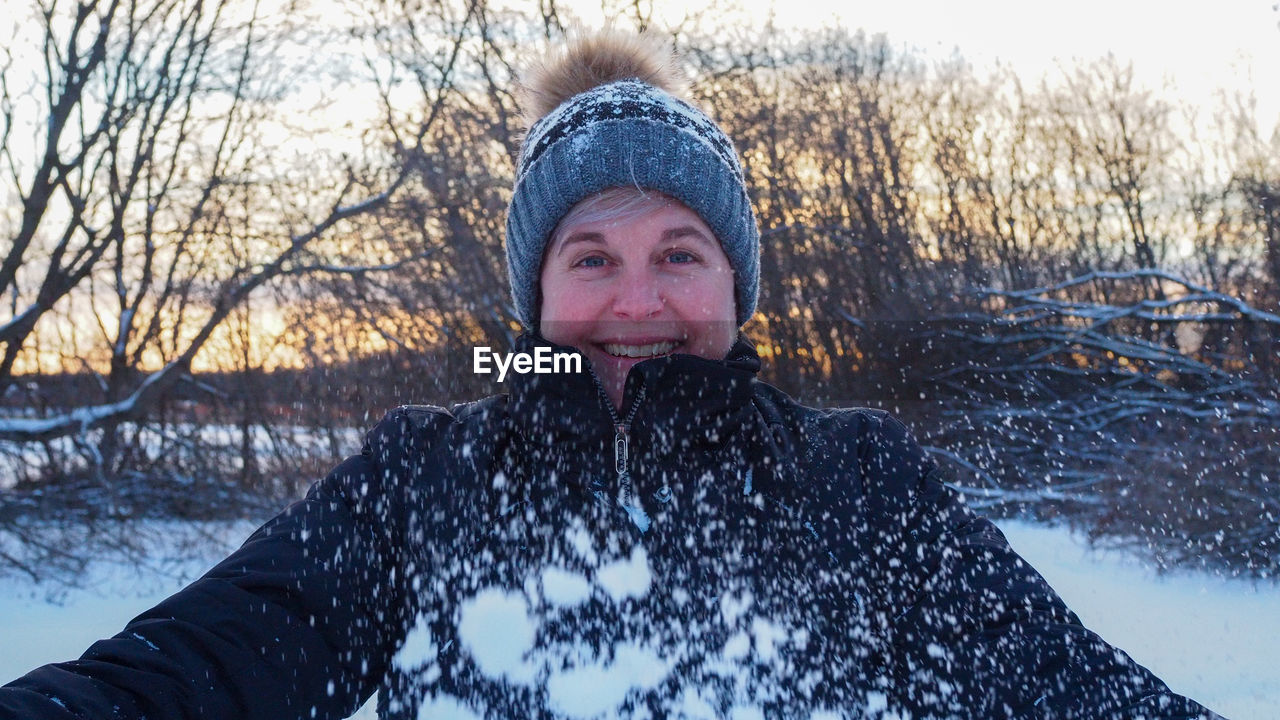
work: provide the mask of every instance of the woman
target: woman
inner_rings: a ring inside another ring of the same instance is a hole
[[[969,513],[899,423],[880,411],[807,408],[755,378],[760,360],[737,330],[753,314],[758,284],[758,233],[733,145],[704,113],[676,97],[670,58],[647,40],[606,33],[577,42],[532,79],[534,121],[523,146],[508,221],[507,252],[515,306],[526,329],[517,351],[546,347],[586,358],[582,373],[509,375],[509,393],[452,408],[406,407],[392,412],[368,434],[365,446],[211,572],[72,662],[41,668],[0,691],[0,717],[133,717],[340,718],[381,688],[379,713],[392,718],[479,717],[1214,717],[1084,628],[1037,573],[1016,557],[994,525]]]

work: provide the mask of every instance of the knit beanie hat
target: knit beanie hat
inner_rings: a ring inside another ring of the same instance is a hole
[[[740,327],[755,313],[759,280],[759,233],[736,152],[723,130],[702,111],[676,96],[682,83],[669,50],[648,37],[604,31],[572,43],[558,59],[541,67],[526,84],[526,112],[534,117],[518,158],[516,182],[508,211],[506,245],[509,278],[518,319],[528,329],[538,329],[540,267],[547,244],[558,223],[575,204],[591,195],[611,188],[628,186],[657,191],[675,198],[697,213],[716,235],[735,273],[736,319]]]

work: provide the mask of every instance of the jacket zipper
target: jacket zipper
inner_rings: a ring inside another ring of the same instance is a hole
[[[615,463],[614,467],[617,478],[617,502],[627,513],[642,532],[647,531],[650,524],[650,520],[642,505],[638,502],[634,490],[629,465],[629,449],[631,424],[638,411],[647,389],[643,383],[630,405],[625,420],[620,417],[604,390],[597,376],[595,377],[597,389],[608,412],[615,431],[614,444]]]

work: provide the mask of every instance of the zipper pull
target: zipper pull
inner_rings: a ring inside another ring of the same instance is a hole
[[[618,478],[618,502],[641,532],[646,532],[650,525],[650,520],[642,506],[634,502],[633,489],[629,469],[629,423],[622,422],[615,425],[615,437],[614,441],[615,457],[615,468]]]
[[[615,457],[615,469],[618,481],[618,501],[621,506],[629,510],[632,506],[632,485],[628,467],[629,459],[629,428],[626,422],[616,424],[614,441]]]
[[[617,474],[621,477],[628,473],[629,450],[629,426],[625,423],[618,423],[615,428],[615,437],[614,441],[615,457],[615,469]]]

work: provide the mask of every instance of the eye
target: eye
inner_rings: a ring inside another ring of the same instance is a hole
[[[590,255],[575,262],[573,267],[599,268],[606,265],[606,259],[598,255]]]
[[[696,261],[696,257],[691,253],[684,251],[677,250],[670,252],[667,256],[667,260],[672,263],[681,264],[691,263]]]

